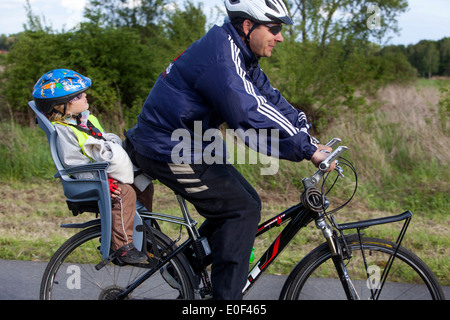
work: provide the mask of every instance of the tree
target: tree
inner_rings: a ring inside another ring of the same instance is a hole
[[[47,25],[46,21],[44,16],[40,17],[36,15],[33,14],[31,6],[29,2],[29,0],[26,0],[26,5],[24,6],[26,11],[27,19],[27,23],[23,25],[25,31],[43,31],[49,33],[53,31],[51,26]]]
[[[128,126],[133,124],[156,78],[174,58],[205,33],[205,16],[201,5],[186,1],[182,7],[164,5],[167,0],[90,0],[85,10],[86,22],[69,31],[54,32],[33,15],[28,3],[29,24],[26,31],[18,35],[6,59],[6,67],[0,82],[3,96],[16,113],[28,110],[26,103],[31,97],[31,90],[37,78],[45,72],[54,68],[72,68],[94,79],[94,86],[89,92],[89,98],[93,109],[113,122]],[[275,48],[276,54],[270,59],[261,60],[262,67],[269,76],[272,82],[292,104],[304,110],[317,125],[320,120],[324,123],[343,110],[342,105],[358,112],[367,104],[363,96],[366,88],[376,88],[376,84],[408,76],[411,70],[402,55],[380,54],[380,47],[370,42],[368,37],[388,31],[389,27],[376,31],[366,25],[377,12],[367,11],[368,1],[358,0],[297,0],[289,7],[295,19],[303,18],[297,27],[284,28],[285,43]],[[381,27],[403,10],[406,0],[379,0]],[[386,8],[392,9],[390,13],[383,13]]]
[[[439,63],[440,57],[439,52],[437,49],[436,42],[427,40],[423,40],[415,45],[408,46],[408,58],[412,65],[418,70],[419,74],[423,77],[430,77],[438,72],[439,68]]]
[[[450,76],[450,38],[444,38],[440,40],[439,40],[437,45],[440,53],[440,61],[438,74],[444,76]]]
[[[285,42],[275,48],[276,52],[268,61],[262,61],[263,69],[269,74],[272,81],[292,104],[306,112],[313,123],[319,129],[339,113],[349,109],[354,112],[366,109],[371,111],[363,95],[374,92],[379,85],[402,78],[413,77],[414,73],[404,56],[396,57],[399,68],[391,68],[385,60],[393,57],[379,54],[380,47],[373,45],[370,40],[383,37],[390,31],[396,31],[396,17],[407,8],[407,0],[377,0],[375,8],[372,1],[358,0],[291,0],[289,7],[296,23],[284,35]],[[397,69],[400,74],[394,74]]]
[[[430,78],[433,74],[437,73],[439,66],[439,52],[436,47],[436,43],[429,43],[425,48],[425,52],[423,58],[423,63],[424,73]]]
[[[13,36],[8,37],[6,34],[1,34],[0,37],[0,50],[4,51],[8,51],[12,44],[13,44],[14,38]]]
[[[85,9],[84,15],[90,22],[100,26],[119,27],[128,27],[132,28],[145,27],[158,24],[158,18],[162,16],[167,0],[101,0],[90,0]]]
[[[327,43],[335,40],[346,42],[357,40],[367,41],[369,38],[380,39],[390,31],[398,31],[396,20],[398,15],[405,11],[407,7],[407,0],[380,0],[376,1],[370,0],[291,0],[290,5],[293,17],[297,22],[297,29],[300,37],[300,41],[305,42],[312,41],[320,44],[320,48],[324,50]]]
[[[176,53],[178,54],[185,50],[189,45],[203,36],[205,32],[206,16],[204,15],[201,3],[196,7],[192,2],[188,1],[183,10],[177,7],[172,11],[167,13],[168,19],[163,23],[168,45],[178,52]]]
[[[97,5],[95,11],[93,6],[89,7],[91,19],[70,31],[56,32],[44,27],[39,18],[34,16],[28,6],[29,27],[23,32],[17,35],[5,62],[5,71],[0,74],[0,93],[6,100],[11,110],[16,114],[30,111],[26,104],[31,98],[32,88],[39,77],[47,71],[57,68],[67,68],[75,70],[93,79],[93,86],[89,91],[88,98],[92,108],[100,116],[104,115],[103,124],[114,123],[117,132],[121,132],[120,127],[133,125],[142,105],[157,77],[172,60],[193,41],[197,39],[204,33],[205,17],[202,13],[201,6],[187,5],[185,10],[177,8],[171,11],[159,10],[158,16],[164,14],[166,18],[158,21],[158,25],[149,26],[139,25],[134,26],[120,25],[126,19],[111,20],[109,25],[102,15],[110,9],[114,12],[126,12],[128,16],[143,17],[140,23],[150,20],[149,7],[137,8],[131,13],[123,9],[123,3],[128,1],[109,0],[105,2],[106,10],[100,2],[91,1]],[[111,4],[121,4],[120,8],[113,9]],[[156,3],[151,1],[141,1],[145,4]],[[153,32],[152,28],[156,29],[160,32]],[[27,119],[33,118],[28,114]],[[111,22],[116,20],[117,24]]]

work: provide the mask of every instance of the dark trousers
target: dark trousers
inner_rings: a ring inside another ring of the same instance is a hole
[[[260,220],[261,201],[256,191],[232,165],[226,164],[184,164],[176,165],[153,160],[134,152],[132,159],[138,167],[173,190],[195,206],[196,210],[207,220],[200,228],[200,233],[208,239],[212,253],[212,262],[211,279],[213,287],[213,299],[237,300],[242,298],[242,290],[246,283],[250,256],[258,224]]]

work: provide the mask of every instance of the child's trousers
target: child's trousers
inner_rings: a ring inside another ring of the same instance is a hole
[[[142,192],[130,185],[117,182],[118,187],[121,188],[121,192],[120,197],[112,198],[112,224],[111,249],[114,251],[133,241],[133,234],[134,218],[136,207],[136,198],[150,211],[152,210],[152,204],[154,188],[152,183]]]
[[[136,194],[133,188],[127,184],[118,183],[117,184],[121,191],[120,196],[112,198],[112,223],[111,246],[112,250],[114,251],[127,244],[133,242],[133,235],[134,217],[136,206]]]

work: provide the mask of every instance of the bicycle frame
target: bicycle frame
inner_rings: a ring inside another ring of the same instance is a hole
[[[289,208],[263,223],[258,228],[256,236],[260,236],[272,228],[291,220],[281,232],[272,244],[251,271],[250,271],[247,284],[243,291],[244,295],[255,282],[259,276],[275,259],[298,232],[302,228],[311,222],[315,213],[305,209],[301,203]],[[181,196],[177,195],[178,200],[183,217],[179,217],[165,214],[150,212],[144,210],[138,214],[144,219],[154,219],[182,225],[188,230],[189,238],[167,256],[156,266],[148,271],[128,287],[125,291],[118,295],[119,299],[125,297],[173,258],[175,256],[186,248],[192,243],[200,238],[200,236],[196,227],[197,223],[189,214],[185,201]],[[207,274],[202,274],[204,284],[210,285],[209,279],[205,278]]]
[[[273,242],[260,258],[249,272],[247,283],[243,290],[244,294],[250,289],[259,277],[276,258],[298,232],[302,228],[309,224],[313,219],[313,217],[317,214],[304,208],[302,204],[300,203],[289,208],[261,224],[258,228],[256,235],[258,237],[274,227],[277,227],[290,220],[290,221],[283,229]]]
[[[249,272],[247,283],[243,291],[244,295],[251,288],[259,277],[276,258],[299,231],[313,220],[316,220],[317,227],[322,230],[326,239],[329,244],[335,266],[348,299],[359,299],[345,268],[344,259],[340,246],[337,242],[337,234],[332,234],[328,239],[326,233],[330,231],[323,228],[323,215],[309,210],[303,207],[301,202],[261,224],[258,228],[256,237],[260,236],[272,228],[291,220],[279,234],[273,242],[260,258]],[[398,251],[412,216],[411,211],[405,211],[402,214],[380,218],[355,222],[347,223],[340,225],[334,220],[335,228],[340,232],[351,229],[357,229],[358,235],[361,242],[361,237],[360,230],[373,226],[382,224],[386,224],[405,220],[396,243]],[[381,286],[376,292],[372,292],[373,297],[379,295],[386,279],[395,256],[395,254],[388,262],[381,277]]]
[[[329,243],[333,257],[333,261],[338,272],[344,289],[349,299],[357,299],[359,298],[346,272],[341,246],[337,242],[337,234],[332,234],[327,238],[324,223],[331,229],[331,227],[325,222],[322,214],[310,210],[304,207],[302,203],[298,203],[260,224],[257,230],[256,237],[260,236],[274,227],[278,227],[283,224],[287,223],[272,243],[262,255],[249,272],[246,285],[243,290],[243,294],[246,294],[262,274],[278,256],[300,230],[314,220],[318,228],[324,232],[325,238],[330,239]],[[183,217],[144,211],[139,213],[143,219],[152,219],[164,221],[181,225],[185,227],[189,234],[189,238],[177,247],[177,249],[165,256],[156,267],[150,269],[118,296],[119,299],[125,297],[178,254],[184,250],[195,241],[199,239],[200,236],[196,227],[197,223],[189,214],[185,201],[181,196],[177,195],[178,200]],[[410,210],[398,215],[356,222],[347,223],[340,225],[333,221],[336,230],[340,232],[351,229],[356,229],[361,240],[360,230],[376,225],[391,223],[403,220],[405,221],[396,243],[399,247],[405,233],[412,215]],[[382,286],[376,291],[371,294],[375,297],[381,290],[394,259],[391,259],[381,278]],[[201,274],[205,286],[210,286],[210,282],[205,269]]]
[[[391,223],[405,220],[396,242],[397,248],[400,246],[412,216],[410,210],[398,215],[347,223],[340,225],[331,217],[335,232],[331,232],[332,229],[325,220],[323,214],[308,209],[300,202],[269,219],[259,225],[256,234],[257,238],[274,227],[278,227],[286,223],[286,225],[248,273],[247,281],[242,294],[246,294],[264,272],[278,256],[300,230],[315,220],[317,228],[321,229],[330,247],[332,254],[333,261],[348,299],[355,299],[359,298],[347,273],[344,261],[347,257],[342,250],[345,246],[345,238],[342,233],[344,230],[356,229],[361,242],[361,230],[372,226]],[[119,294],[117,298],[124,298],[146,280],[178,254],[182,252],[193,243],[201,238],[196,227],[197,223],[189,214],[184,198],[176,195],[182,212],[182,217],[152,212],[139,208],[139,214],[143,220],[152,219],[183,225],[189,233],[189,238],[181,244],[173,251],[163,256],[158,265],[150,269],[132,284],[123,292]],[[388,261],[381,277],[381,286],[371,293],[375,299],[380,293],[396,255]],[[61,226],[67,228],[84,228],[101,223],[99,219],[83,223],[67,224]],[[211,285],[205,268],[201,273],[202,280],[205,287],[203,294],[211,291]],[[337,232],[341,233],[343,241],[343,245],[339,244]],[[176,243],[179,239],[172,241]]]
[[[153,219],[181,225],[185,227],[189,234],[189,238],[180,245],[173,251],[163,257],[157,265],[146,272],[116,297],[119,299],[124,299],[135,289],[149,278],[156,272],[166,264],[174,257],[181,252],[182,252],[193,243],[201,238],[196,227],[197,223],[190,215],[184,198],[177,194],[177,198],[182,213],[182,217],[147,211],[144,206],[138,206],[139,215],[144,219]],[[205,290],[205,294],[209,294],[212,289],[206,270],[202,270],[201,274],[202,280],[207,290]],[[176,243],[179,239],[172,242]]]

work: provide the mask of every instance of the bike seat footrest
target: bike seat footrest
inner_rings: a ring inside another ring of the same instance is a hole
[[[112,253],[105,259],[95,266],[95,269],[98,271],[111,262],[115,259],[116,259],[117,255],[118,255],[118,251],[115,251]]]

